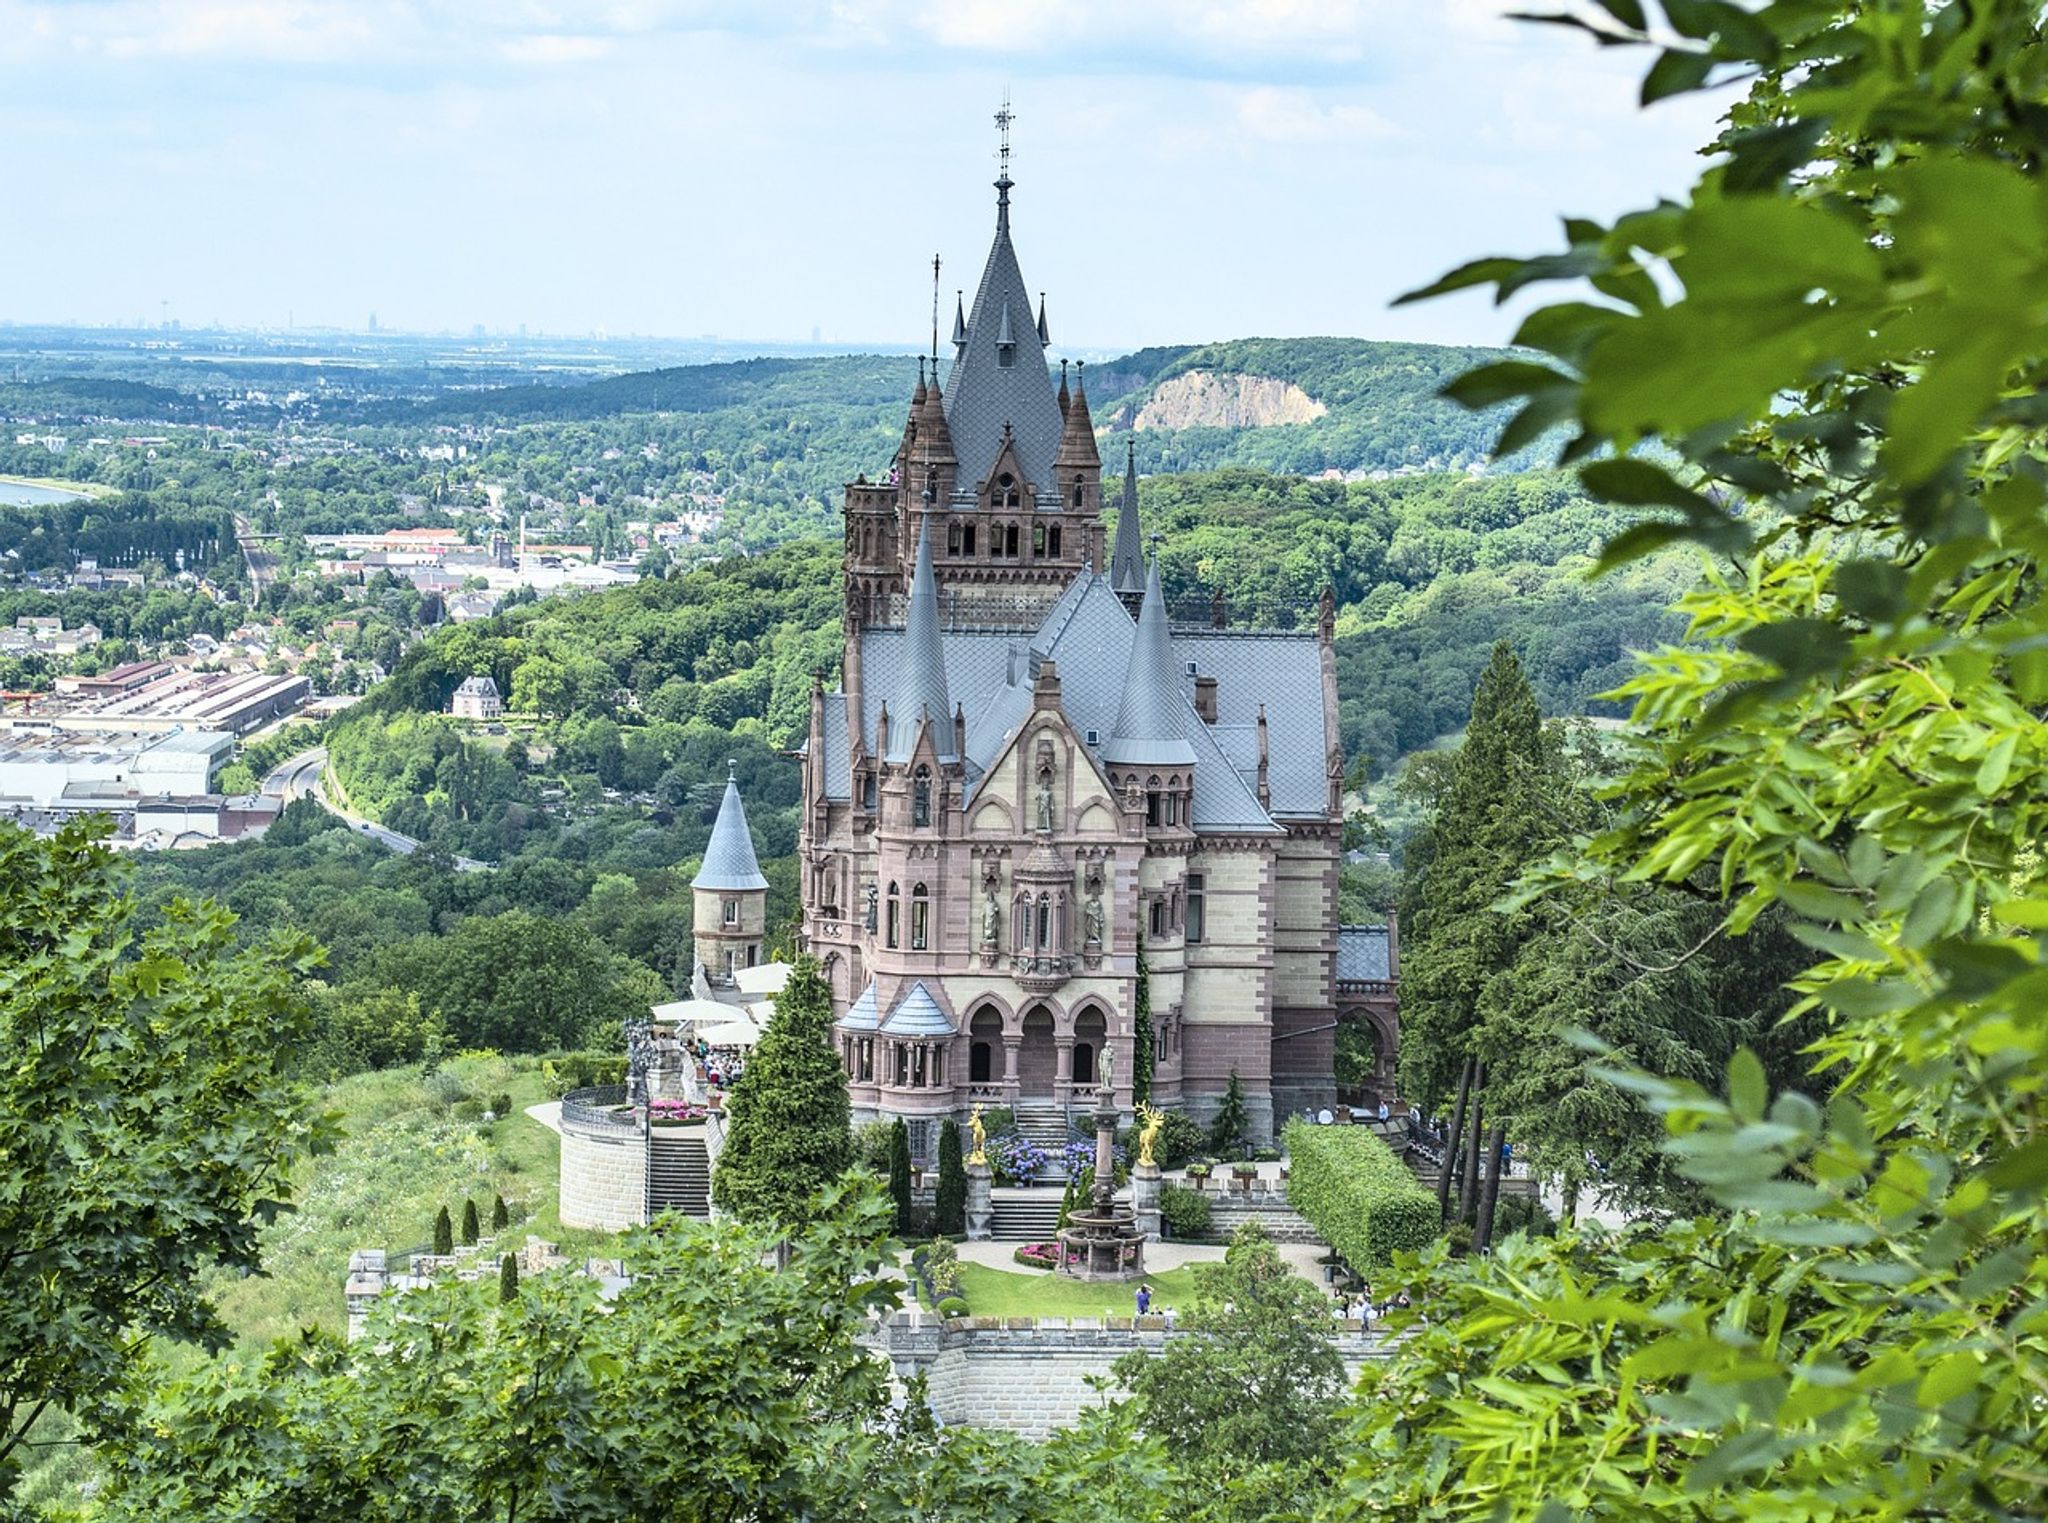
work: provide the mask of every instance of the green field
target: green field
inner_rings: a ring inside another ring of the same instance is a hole
[[[1085,1282],[1069,1279],[1046,1270],[1002,1270],[971,1263],[960,1264],[960,1291],[974,1316],[1105,1317],[1134,1315],[1137,1282]],[[1146,1277],[1153,1291],[1153,1309],[1188,1307],[1195,1297],[1196,1277],[1192,1266]]]
[[[396,1254],[429,1246],[436,1210],[445,1203],[459,1231],[463,1199],[475,1200],[487,1230],[493,1195],[503,1194],[512,1210],[511,1245],[532,1233],[559,1243],[571,1254],[599,1252],[616,1240],[609,1234],[562,1230],[556,1212],[559,1141],[555,1134],[523,1113],[524,1107],[548,1098],[536,1060],[467,1055],[445,1062],[434,1075],[423,1076],[418,1066],[350,1076],[325,1090],[325,1104],[340,1114],[345,1136],[333,1151],[304,1164],[293,1210],[264,1231],[264,1277],[220,1280],[213,1288],[225,1320],[240,1342],[255,1345],[313,1323],[339,1330],[346,1320],[342,1291],[349,1256],[356,1248],[382,1248]],[[508,1118],[485,1124],[477,1116],[492,1093],[511,1093],[515,1112]]]

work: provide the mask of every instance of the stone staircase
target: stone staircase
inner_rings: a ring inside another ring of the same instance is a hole
[[[1063,1152],[1074,1132],[1064,1111],[1055,1105],[1026,1103],[1017,1106],[1014,1113],[1018,1132],[1045,1151],[1052,1161],[1042,1178],[1063,1183],[1066,1177],[1062,1161]]]
[[[651,1211],[673,1210],[700,1219],[709,1218],[709,1166],[707,1151],[698,1129],[668,1128],[651,1128],[648,1167],[649,1206]]]
[[[991,1235],[995,1240],[1023,1242],[1048,1241],[1055,1235],[1063,1189],[1051,1186],[1000,1189],[994,1192]]]

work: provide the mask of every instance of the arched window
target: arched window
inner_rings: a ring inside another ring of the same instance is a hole
[[[924,495],[928,501],[936,499],[938,493],[939,473],[935,467],[929,467],[926,473],[924,487]]]
[[[1042,951],[1050,945],[1051,935],[1051,905],[1048,896],[1042,893],[1037,900],[1036,910],[1035,941],[1037,947]]]
[[[1019,556],[1019,527],[1015,524],[1011,524],[1006,527],[1005,533],[1006,555],[1011,558]]]
[[[1082,478],[1077,475],[1072,481],[1072,506],[1078,509],[1084,506],[1084,488]]]
[[[962,525],[961,536],[961,554],[971,557],[976,553],[977,530],[973,524]]]
[[[962,539],[961,526],[957,523],[949,523],[947,533],[949,555],[958,556],[962,550]]]
[[[1042,558],[1046,552],[1047,541],[1045,525],[1035,525],[1033,532],[1033,556]]]
[[[970,1050],[970,1083],[983,1084],[991,1082],[992,1060],[991,1043],[978,1039],[972,1043]]]
[[[925,827],[931,824],[931,788],[930,773],[927,767],[920,766],[914,778],[912,808],[912,824],[916,827]]]
[[[911,915],[911,949],[920,951],[927,950],[929,922],[929,900],[927,886],[921,883],[915,886],[912,892]]]
[[[885,945],[890,948],[898,947],[900,942],[901,908],[899,889],[897,883],[891,882],[887,892],[886,921],[886,932]]]
[[[1076,1086],[1092,1086],[1096,1082],[1094,1045],[1085,1041],[1079,1041],[1074,1044],[1072,1059],[1072,1079]]]
[[[997,477],[994,501],[997,506],[1009,509],[1017,508],[1020,501],[1018,486],[1013,476],[1006,472]]]
[[[1061,531],[1058,525],[1050,527],[1048,531],[1048,553],[1055,558],[1061,554]]]

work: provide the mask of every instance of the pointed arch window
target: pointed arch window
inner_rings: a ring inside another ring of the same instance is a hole
[[[1061,553],[1061,530],[1059,526],[1054,525],[1049,527],[1047,532],[1048,554],[1056,559]]]
[[[1041,893],[1036,903],[1035,944],[1041,952],[1047,949],[1051,944],[1052,914],[1051,903],[1048,896]]]
[[[928,827],[931,822],[931,775],[928,767],[920,766],[914,776],[912,804],[912,824],[916,827]]]
[[[911,902],[911,949],[921,951],[928,950],[929,916],[929,897],[927,885],[920,883],[913,887]]]
[[[1020,506],[1020,495],[1018,485],[1014,476],[1007,471],[997,477],[996,488],[993,498],[995,506],[1013,510]]]
[[[895,882],[891,882],[887,892],[885,945],[890,948],[897,948],[900,944],[901,912],[901,902],[899,888]]]
[[[1047,533],[1045,525],[1035,525],[1033,531],[1033,557],[1042,557],[1046,554],[1047,544]]]
[[[1084,487],[1082,478],[1078,475],[1072,480],[1071,498],[1072,506],[1077,509],[1084,507]]]

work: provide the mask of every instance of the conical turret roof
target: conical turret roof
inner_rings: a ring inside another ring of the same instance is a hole
[[[693,889],[728,891],[765,890],[769,885],[760,870],[732,763],[728,762],[729,777],[702,864],[692,881]]]
[[[954,706],[950,701],[939,624],[939,608],[931,558],[929,514],[925,514],[921,523],[907,613],[903,654],[896,695],[890,706],[887,762],[906,762],[914,748],[920,721],[929,718],[934,749],[941,760],[956,760],[953,718]]]
[[[1184,716],[1193,712],[1182,689],[1171,643],[1157,559],[1150,565],[1116,726],[1101,755],[1108,762],[1141,765],[1184,765],[1194,763],[1195,751],[1185,736]]]
[[[1119,508],[1118,520],[1110,567],[1110,579],[1113,589],[1120,594],[1138,595],[1145,584],[1145,570],[1137,498],[1133,440],[1127,440],[1127,460]]]
[[[987,478],[1002,446],[1004,425],[1012,427],[1024,476],[1042,491],[1049,488],[1063,423],[1029,298],[1011,241],[1009,219],[1009,178],[999,180],[997,229],[953,371],[945,409],[959,466],[958,483],[963,489],[977,486]]]
[[[1055,464],[1061,467],[1099,468],[1100,460],[1085,392],[1085,367],[1076,366],[1076,383],[1066,414],[1064,429]]]

